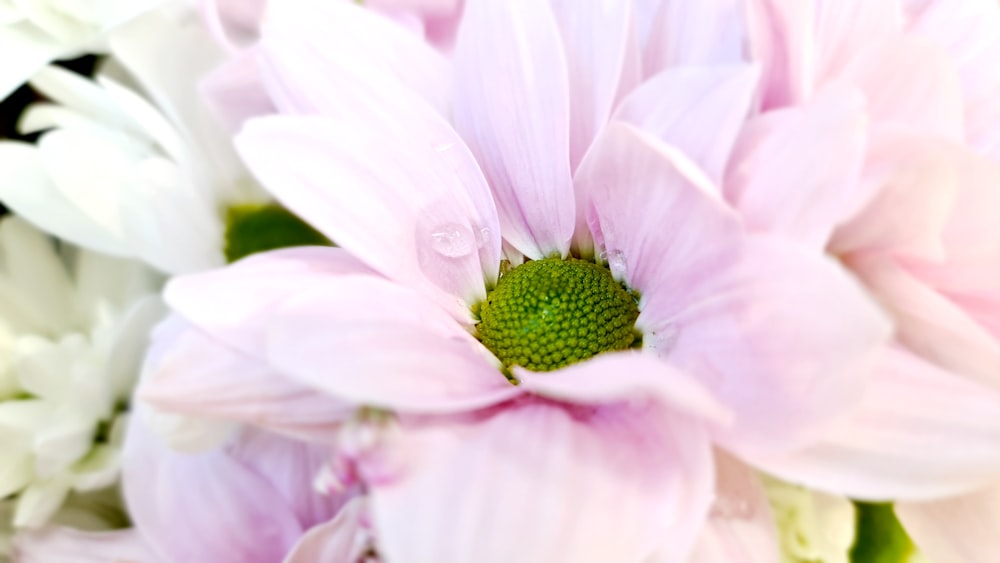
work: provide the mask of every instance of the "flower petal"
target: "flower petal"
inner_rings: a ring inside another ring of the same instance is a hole
[[[73,49],[68,47],[60,41],[39,30],[30,21],[3,25],[3,32],[0,36],[0,52],[17,53],[17,56],[4,57],[0,70],[0,100],[6,99],[13,91],[28,81],[31,76],[47,64],[63,55],[72,53]]]
[[[245,173],[233,149],[228,135],[211,116],[207,105],[196,87],[198,82],[225,60],[225,54],[216,45],[202,21],[191,14],[186,18],[171,14],[166,10],[150,10],[113,31],[108,38],[112,54],[144,88],[157,108],[170,122],[184,141],[186,155],[176,161],[190,170],[191,175],[208,176],[203,190],[221,199],[239,197],[241,180]]]
[[[886,0],[878,2],[871,2],[863,0],[842,0],[837,2],[817,2],[816,39],[817,72],[820,80],[834,75],[867,47],[874,43],[882,41],[903,30],[903,9],[901,0]]]
[[[574,170],[598,133],[608,119],[620,93],[630,91],[639,80],[639,47],[634,31],[632,2],[621,2],[614,0],[603,0],[582,3],[571,0],[552,0],[551,4],[561,28],[569,75],[570,115],[570,161]]]
[[[138,397],[158,407],[175,413],[241,422],[304,438],[329,439],[335,429],[354,412],[354,407],[286,378],[262,361],[242,354],[213,339],[175,316],[157,328],[146,362],[146,380],[137,392]]]
[[[349,561],[360,561],[367,547],[366,542],[368,534],[363,525],[363,520],[366,516],[364,500],[359,497],[346,504],[332,520],[314,527],[307,532],[285,559],[283,563],[307,563]]]
[[[701,295],[675,310],[652,305],[641,313],[645,331],[661,341],[652,343],[670,363],[696,376],[736,415],[732,425],[718,430],[715,437],[728,449],[741,453],[798,447],[814,438],[859,401],[872,364],[891,334],[888,320],[858,284],[840,265],[795,243],[772,238],[755,237],[748,241],[741,259],[729,272],[717,272],[716,283],[707,283]]]
[[[245,121],[253,117],[278,113],[264,86],[263,79],[258,64],[258,54],[255,48],[233,56],[226,62],[218,66],[199,83],[199,91],[209,109],[227,132],[232,135],[239,131]]]
[[[837,229],[830,243],[831,252],[843,254],[855,251],[880,251],[939,260],[945,256],[942,241],[943,230],[953,210],[960,170],[954,146],[935,138],[897,129],[883,128],[873,133],[867,152],[859,192],[869,194],[867,201],[859,200],[858,213]]]
[[[360,117],[331,119],[316,116],[259,118],[250,121],[237,138],[237,145],[251,170],[281,201],[332,240],[390,278],[413,284],[415,276],[425,277],[470,304],[486,297],[486,283],[497,278],[500,250],[500,230],[486,184],[471,155],[447,124],[429,111],[413,110],[391,114],[398,118],[391,128],[383,118],[365,121],[366,112],[359,108]]]
[[[858,54],[837,78],[849,81],[862,90],[868,102],[868,110],[873,122],[880,124],[896,124],[913,130],[942,136],[950,140],[964,141],[964,131],[961,86],[956,68],[946,52],[939,46],[923,38],[909,35],[896,37],[873,46]]]
[[[262,26],[260,49],[265,83],[279,108],[289,113],[336,115],[345,111],[345,100],[338,95],[329,96],[350,84],[341,80],[345,76],[388,83],[389,91],[412,90],[438,111],[447,114],[451,83],[450,70],[447,60],[419,37],[386,18],[348,2],[330,2],[323,0],[287,0],[267,6],[268,11]],[[341,56],[348,52],[365,53],[364,57]]]
[[[715,184],[721,186],[724,172],[734,144],[749,111],[759,78],[759,67],[747,65],[712,67],[682,67],[669,69],[645,81],[624,99],[615,114],[615,118],[631,123],[669,144],[678,148],[698,164]]]
[[[876,500],[921,500],[959,493],[989,484],[1000,472],[1000,451],[995,447],[1000,439],[1000,394],[936,367],[904,350],[891,348],[881,360],[857,410],[818,444],[790,454],[777,456],[753,456],[749,458],[757,467],[790,481],[856,498]]]
[[[438,420],[403,428],[397,446],[412,454],[400,465],[396,479],[374,485],[371,494],[374,524],[379,533],[379,547],[387,559],[417,563],[524,562],[572,561],[577,563],[645,560],[662,541],[673,545],[672,561],[684,561],[710,501],[712,481],[711,453],[699,424],[654,408],[603,407],[581,408],[526,400],[464,421]]]
[[[687,414],[693,417],[711,420],[725,425],[731,418],[725,407],[721,406],[700,383],[653,356],[634,352],[602,354],[590,360],[572,365],[554,372],[536,373],[520,367],[514,367],[514,373],[518,378],[520,387],[539,396],[580,404],[600,404],[614,401],[652,399],[673,410]]]
[[[816,3],[791,0],[753,0],[747,3],[748,49],[752,61],[762,64],[761,109],[766,110],[800,104],[809,98],[815,85],[815,31],[814,27]]]
[[[963,90],[966,137],[969,144],[995,160],[1000,156],[1000,130],[994,125],[1000,117],[1000,70],[991,62],[1000,59],[1000,39],[995,32],[1000,23],[1000,7],[995,3],[987,1],[957,3],[941,2],[924,2],[920,9],[911,9],[911,31],[934,40],[948,50],[952,60],[960,61],[959,70]]]
[[[947,369],[1000,389],[1000,341],[949,297],[937,291],[894,262],[876,257],[852,259],[849,265],[893,315],[897,324],[897,337],[902,343],[927,360]]]
[[[567,63],[557,25],[548,2],[533,0],[512,0],[501,2],[474,0],[467,3],[455,50],[457,92],[454,109],[455,125],[481,164],[495,196],[504,238],[526,256],[536,259],[553,254],[566,255],[574,226],[574,202],[569,153],[570,118]]]
[[[431,306],[412,290],[377,278],[345,277],[330,282],[317,291],[304,292],[280,308],[272,319],[266,348],[271,366],[289,377],[330,394],[339,400],[397,410],[420,412],[451,412],[486,406],[523,393],[507,381],[488,352],[445,313]]]
[[[780,560],[779,549],[775,519],[759,476],[746,465],[723,453],[716,452],[716,477],[715,500],[706,525],[702,530],[690,563],[730,563],[736,561],[744,563],[768,563]],[[664,551],[669,552],[672,546],[665,546]]]
[[[995,524],[1000,521],[1000,485],[995,484],[989,488],[980,490],[962,496],[924,503],[903,502],[895,504],[895,512],[910,537],[921,552],[931,561],[945,563],[992,563],[1000,551],[1000,538],[996,533]]]
[[[695,65],[726,65],[744,62],[744,47],[747,33],[744,9],[739,0],[704,0],[697,2],[688,2],[684,0],[662,0],[656,13],[644,54],[644,68],[648,76],[670,68]]]
[[[250,357],[262,357],[267,319],[279,303],[311,287],[321,287],[338,275],[377,275],[348,253],[338,248],[305,247],[279,250],[249,257],[223,269],[173,278],[164,290],[164,299],[176,312],[206,333]]]
[[[859,196],[854,195],[866,147],[866,117],[863,97],[853,88],[832,87],[819,92],[806,106],[767,113],[748,123],[737,145],[726,178],[725,189],[727,198],[740,212],[750,230],[783,235],[820,249],[825,246],[835,226],[846,219]]]
[[[125,449],[126,462],[123,471],[123,487],[131,519],[151,548],[165,561],[228,561],[265,562],[280,561],[301,535],[303,527],[290,504],[267,478],[221,449],[195,455],[180,454],[167,449],[144,425],[142,411],[131,418]],[[311,488],[311,482],[302,485]]]
[[[5,180],[0,186],[0,198],[6,206],[25,219],[46,231],[76,244],[105,253],[121,256],[130,253],[127,244],[103,225],[97,223],[60,192],[55,183],[50,179],[40,154],[35,147],[22,142],[4,141],[0,143],[0,169],[4,170]]]
[[[737,217],[721,200],[716,189],[699,172],[694,164],[677,151],[630,126],[621,122],[608,125],[576,174],[576,186],[582,202],[582,221],[601,242],[613,274],[644,295],[640,310],[659,285],[669,284],[672,299],[683,301],[691,291],[696,291],[705,276],[710,276],[722,265],[730,263],[739,244],[741,231]]]

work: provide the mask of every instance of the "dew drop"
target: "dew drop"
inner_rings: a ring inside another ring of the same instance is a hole
[[[470,228],[458,223],[447,223],[431,230],[431,246],[436,253],[449,258],[459,258],[467,256],[477,249],[478,240]]]
[[[609,268],[614,276],[620,279],[626,274],[627,264],[625,256],[623,252],[619,250],[613,250],[606,253],[606,256],[602,256],[602,258],[606,259]]]
[[[488,245],[492,235],[491,231],[487,227],[483,227],[478,230],[476,238],[477,247],[481,249]]]

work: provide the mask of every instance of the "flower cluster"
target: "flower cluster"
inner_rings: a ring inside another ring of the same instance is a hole
[[[0,144],[0,340],[0,557],[20,561],[451,563],[486,562],[992,562],[1000,551],[1000,117],[1000,6],[992,0],[169,0],[102,3],[0,0],[0,41],[17,61],[0,66],[0,94],[30,92],[11,138]],[[98,54],[95,72],[77,73],[50,61]]]

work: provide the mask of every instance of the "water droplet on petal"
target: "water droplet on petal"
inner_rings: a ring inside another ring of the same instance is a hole
[[[491,239],[492,235],[491,231],[488,228],[484,227],[479,229],[476,239],[477,247],[481,249],[487,245]]]
[[[614,276],[619,279],[623,278],[625,276],[627,269],[627,264],[625,256],[623,252],[619,250],[612,250],[606,254],[606,258],[609,268]]]
[[[434,147],[435,151],[440,153],[445,152],[449,150],[454,147],[455,143],[451,142],[445,143]]]
[[[461,258],[469,255],[478,248],[477,238],[469,227],[458,223],[447,223],[431,230],[431,246],[434,251],[443,256],[450,258]]]

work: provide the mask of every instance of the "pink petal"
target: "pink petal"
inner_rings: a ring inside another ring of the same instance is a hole
[[[245,121],[253,117],[278,113],[264,86],[260,70],[257,63],[258,55],[255,48],[234,56],[216,68],[199,83],[199,91],[214,115],[230,135],[234,135],[242,126]]]
[[[338,279],[319,291],[306,292],[282,307],[271,323],[266,351],[272,366],[296,380],[346,401],[399,410],[419,412],[460,411],[492,404],[522,393],[503,376],[495,360],[474,338],[441,312],[427,305],[414,291],[372,278]]]
[[[748,3],[747,13],[750,59],[762,65],[761,107],[765,110],[800,104],[810,97],[815,84],[815,3],[792,0],[753,0]]]
[[[285,112],[337,115],[343,112],[345,102],[339,94],[346,84],[341,79],[346,74],[366,80],[388,81],[390,92],[404,90],[413,92],[439,111],[446,112],[449,104],[450,72],[448,61],[419,37],[386,18],[348,2],[331,2],[324,0],[284,0],[270,6],[261,33],[262,69],[267,87],[274,97],[277,105]],[[364,57],[342,56],[351,52],[364,53]]]
[[[835,74],[867,47],[874,43],[884,40],[902,31],[903,23],[903,10],[900,0],[886,0],[875,2],[860,0],[842,0],[834,2],[817,2],[818,8],[816,23],[816,51],[818,76],[820,80]]]
[[[682,151],[698,164],[716,185],[721,185],[724,171],[737,136],[749,111],[759,77],[759,68],[747,65],[712,67],[685,67],[669,69],[647,80],[624,99],[615,114],[616,118],[634,125]]]
[[[566,255],[574,226],[574,201],[570,170],[569,139],[570,119],[567,63],[557,25],[548,2],[533,0],[510,0],[502,2],[470,2],[466,8],[456,45],[455,58],[457,91],[454,109],[455,124],[482,166],[496,199],[504,238],[528,257],[536,259],[553,254]]]
[[[716,482],[715,499],[708,521],[702,530],[690,563],[770,563],[781,560],[776,524],[769,502],[758,475],[747,466],[721,452],[716,452]],[[669,553],[670,545],[663,550]]]
[[[911,22],[912,31],[933,39],[947,49],[953,60],[959,63],[959,71],[963,90],[966,138],[971,146],[994,159],[1000,158],[1000,130],[995,125],[1000,119],[1000,70],[992,62],[1000,59],[1000,40],[995,31],[1000,25],[1000,6],[988,0],[980,0],[971,2],[931,2],[915,16]]]
[[[853,196],[866,147],[866,119],[863,99],[855,89],[834,87],[821,91],[806,106],[768,113],[749,122],[736,147],[726,178],[725,190],[728,200],[738,209],[751,230],[782,235],[822,249],[836,225],[845,219],[857,196]]]
[[[86,532],[69,528],[55,527],[47,527],[42,529],[20,531],[14,537],[11,555],[18,563],[104,563],[156,563],[161,560],[153,555],[138,533],[133,529],[118,530],[106,532]]]
[[[870,195],[853,218],[838,228],[830,244],[830,251],[840,254],[856,251],[878,251],[937,259],[943,258],[942,234],[952,210],[957,188],[959,166],[953,147],[936,138],[917,135],[896,129],[883,129],[873,133],[866,157],[859,192]]]
[[[569,75],[570,115],[570,159],[573,170],[577,166],[599,130],[605,124],[620,93],[629,91],[639,81],[639,44],[634,32],[632,3],[611,1],[579,2],[572,0],[553,0],[551,4],[561,28]]]
[[[267,476],[221,449],[197,455],[185,455],[168,449],[142,424],[143,413],[139,412],[131,420],[124,454],[123,485],[130,516],[146,541],[164,561],[239,561],[267,563],[281,560],[309,524],[300,521],[295,508]],[[306,480],[296,486],[311,489],[311,481]]]
[[[146,362],[145,370],[147,377],[137,394],[140,398],[169,411],[199,416],[243,422],[298,436],[329,440],[333,431],[355,411],[353,406],[336,400],[320,392],[285,378],[261,360],[246,356],[220,343],[175,316],[157,328]]]
[[[266,0],[199,0],[200,7],[203,17],[208,28],[218,42],[228,50],[235,52],[255,38],[258,26],[265,10]]]
[[[882,312],[848,273],[838,264],[789,241],[759,237],[750,240],[740,262],[728,273],[722,273],[701,295],[677,308],[650,307],[642,312],[639,320],[646,333],[661,341],[652,343],[671,364],[697,376],[736,415],[732,425],[718,430],[715,437],[727,448],[741,454],[797,447],[812,440],[859,401],[872,364],[890,335],[890,326]]]
[[[953,206],[949,207],[949,213],[941,234],[947,260],[912,268],[920,278],[939,288],[959,292],[993,291],[998,288],[997,281],[1000,277],[1000,232],[996,227],[996,218],[1000,212],[1000,191],[996,188],[1000,181],[1000,164],[991,159],[979,156],[968,150],[959,149],[951,152],[954,156],[958,187]]]
[[[522,389],[537,395],[578,404],[604,404],[615,401],[651,399],[672,410],[722,424],[728,423],[731,418],[729,414],[699,382],[651,355],[634,352],[602,354],[590,360],[572,365],[554,372],[537,373],[518,367],[513,368]]]
[[[682,0],[662,0],[655,15],[644,55],[644,68],[647,76],[675,67],[706,65],[724,65],[744,62],[744,44],[746,40],[746,18],[739,0],[704,0],[697,2]]]
[[[395,480],[375,486],[371,493],[373,516],[384,558],[415,563],[520,562],[572,562],[644,561],[662,541],[673,546],[673,560],[683,562],[710,502],[712,479],[711,454],[700,426],[684,418],[650,408],[606,407],[582,408],[525,400],[464,422],[440,420],[403,428],[398,446],[412,453]]]
[[[415,276],[423,276],[470,303],[486,298],[485,284],[497,276],[500,250],[499,226],[487,187],[471,156],[447,124],[424,107],[396,113],[393,128],[383,121],[366,120],[364,111],[360,106],[354,118],[327,118],[315,116],[261,118],[250,121],[235,141],[253,174],[283,203],[336,242],[388,277],[412,284]]]
[[[985,384],[1000,388],[1000,342],[958,305],[896,264],[884,259],[853,259],[850,265],[893,315],[898,325],[897,334],[899,340],[922,357],[947,369],[976,379]]]
[[[255,429],[244,429],[242,435],[227,448],[228,454],[267,479],[301,524],[303,530],[335,518],[350,499],[353,492],[337,495],[319,493],[314,483],[318,475],[329,463],[332,456],[331,449],[322,445],[313,445],[280,437]]]
[[[347,503],[333,519],[309,530],[300,540],[291,553],[284,559],[282,563],[348,562],[361,561],[367,546],[366,541],[370,534],[362,527],[362,520],[365,516],[364,501],[360,496]]]
[[[261,357],[264,345],[264,330],[269,317],[280,302],[311,287],[322,287],[335,277],[343,275],[376,275],[347,252],[334,248],[291,248],[249,257],[223,269],[173,278],[164,291],[164,299],[180,315],[213,337],[251,357]]]
[[[996,532],[996,523],[1000,521],[1000,484],[995,483],[990,488],[976,491],[963,496],[922,503],[903,502],[895,504],[895,512],[918,549],[931,561],[945,563],[993,563],[1000,552],[1000,537]]]
[[[870,381],[859,409],[816,445],[787,455],[750,457],[754,465],[786,480],[856,498],[882,500],[923,500],[967,491],[990,483],[1000,472],[1000,451],[996,446],[1000,438],[1000,394],[936,367],[901,349],[887,351]]]
[[[582,202],[582,220],[602,243],[613,274],[644,294],[644,303],[662,286],[669,285],[670,299],[683,300],[720,267],[731,262],[740,240],[740,226],[737,218],[705,182],[693,183],[691,177],[697,175],[697,167],[678,152],[624,123],[612,123],[603,133],[577,172],[576,183]]]
[[[867,99],[869,115],[874,122],[880,124],[895,124],[916,131],[942,136],[957,141],[964,139],[964,124],[960,82],[954,65],[942,48],[927,40],[913,36],[899,36],[863,50],[837,78],[849,81],[862,90]]]

